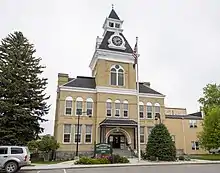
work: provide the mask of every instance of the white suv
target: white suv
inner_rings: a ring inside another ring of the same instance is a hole
[[[18,146],[0,146],[0,169],[2,169],[6,171],[8,173],[14,173],[20,170],[20,168],[31,164],[30,157],[30,153],[28,147]]]

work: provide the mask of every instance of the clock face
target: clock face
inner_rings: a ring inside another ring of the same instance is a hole
[[[112,43],[117,46],[121,46],[123,41],[122,40],[119,36],[114,36],[112,39]]]

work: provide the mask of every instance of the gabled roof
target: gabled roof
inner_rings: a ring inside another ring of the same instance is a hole
[[[125,45],[126,49],[124,50],[109,48],[108,45],[109,44],[108,41],[110,37],[114,34],[114,32],[108,31],[107,31],[99,47],[99,49],[102,49],[115,51],[129,53],[133,53],[133,51],[131,47],[126,39],[122,33],[119,34],[123,37],[123,38],[125,41]]]
[[[110,13],[108,18],[110,18],[120,20],[120,19],[114,9],[112,9]]]
[[[96,84],[95,79],[94,77],[78,76],[76,77],[78,78],[70,78],[73,80],[69,80],[69,82],[63,85],[69,87],[88,88],[94,89],[96,88]],[[139,83],[139,93],[140,93],[157,94],[162,95],[162,94],[156,91],[149,87],[144,85],[143,83]]]

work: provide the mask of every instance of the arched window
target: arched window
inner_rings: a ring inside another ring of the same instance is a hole
[[[148,119],[152,119],[153,117],[153,113],[152,110],[153,112],[152,105],[149,101],[147,104],[147,117]]]
[[[120,116],[120,104],[121,104],[119,100],[116,100],[115,103],[115,116],[118,117]]]
[[[124,117],[128,117],[128,101],[126,99],[123,103],[123,111]]]
[[[142,120],[144,117],[144,103],[143,102],[139,102],[139,115]]]
[[[87,98],[86,103],[86,109],[87,115],[92,116],[93,114],[93,99],[91,98]]]
[[[65,100],[65,115],[72,115],[72,111],[73,107],[72,108],[73,104],[72,105],[73,101],[73,98],[69,96],[69,98],[68,96]]]
[[[108,99],[106,102],[106,115],[109,116],[107,117],[112,116],[112,103],[111,99]]]
[[[83,105],[83,99],[80,97],[79,96],[76,100],[76,113],[77,117],[78,115],[82,115]]]
[[[115,65],[111,67],[111,75],[110,73],[111,79],[111,85],[123,86],[124,84],[124,70],[121,66],[117,65]]]

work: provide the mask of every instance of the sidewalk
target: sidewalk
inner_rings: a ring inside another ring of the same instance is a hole
[[[201,164],[220,164],[220,161],[215,161],[201,160],[193,159],[190,161],[185,161],[167,162],[151,162],[143,160],[142,159],[139,163],[137,159],[129,159],[130,161],[130,163],[124,164],[108,164],[90,165],[76,165],[75,166],[74,161],[69,161],[56,164],[46,165],[40,165],[24,167],[20,170],[26,171],[39,170],[44,170],[63,169],[70,169],[89,168],[106,167],[119,167],[138,166],[156,166],[175,165],[182,165]]]

